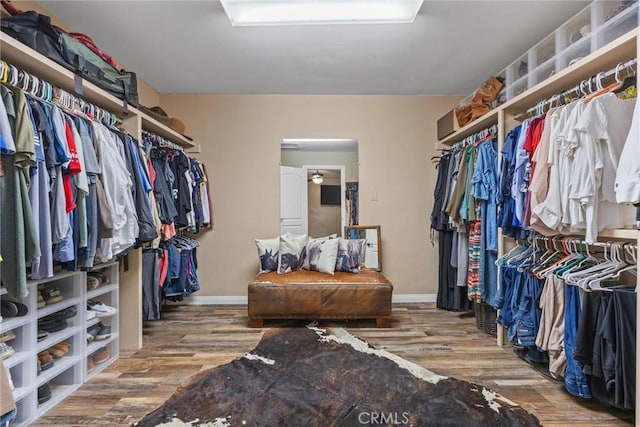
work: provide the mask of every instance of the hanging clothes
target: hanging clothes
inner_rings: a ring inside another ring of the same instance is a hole
[[[458,286],[458,271],[463,268],[466,272],[466,262],[463,267],[464,260],[458,257],[460,243],[454,243],[454,239],[458,239],[457,233],[449,226],[449,217],[444,210],[447,196],[450,192],[449,183],[451,182],[448,178],[453,172],[449,169],[457,167],[454,158],[451,153],[444,153],[440,159],[438,166],[438,177],[434,191],[434,204],[431,216],[431,226],[432,232],[438,232],[439,257],[440,261],[438,279],[437,308],[449,310],[468,310],[472,309],[472,303],[467,297],[466,274],[464,274],[465,281],[464,286]]]
[[[636,225],[636,210],[631,206],[618,203],[616,192],[616,178],[626,141],[631,133],[633,142],[636,132],[630,132],[635,104],[635,99],[621,99],[614,93],[606,93],[590,100],[586,105],[582,99],[552,110],[546,114],[526,120],[519,126],[508,132],[502,151],[503,155],[500,178],[499,221],[505,235],[520,239],[527,235],[521,231],[531,228],[545,235],[570,234],[584,234],[588,243],[596,242],[599,231],[614,228],[623,228]]]

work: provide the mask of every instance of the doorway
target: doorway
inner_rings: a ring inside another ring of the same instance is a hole
[[[307,234],[314,237],[336,234],[342,237],[344,226],[352,224],[357,214],[357,197],[353,201],[352,189],[358,187],[358,144],[356,139],[282,139],[281,144],[281,232],[289,232],[299,234]]]
[[[306,172],[308,189],[307,194],[307,201],[308,235],[316,237],[334,234],[341,236],[347,222],[345,196],[346,192],[345,169],[344,165],[304,165],[303,168]]]

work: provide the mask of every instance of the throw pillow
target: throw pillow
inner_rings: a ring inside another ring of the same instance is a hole
[[[338,271],[356,273],[360,273],[361,259],[363,259],[364,249],[366,239],[344,239],[340,238],[339,241],[335,270]]]
[[[334,233],[332,234],[327,236],[319,237],[316,238],[310,237],[310,239],[319,240],[335,239],[338,237],[336,233]]]
[[[255,239],[257,249],[260,262],[260,267],[259,272],[262,273],[273,271],[277,271],[278,267],[280,241],[280,237],[270,239]]]
[[[309,239],[306,249],[306,255],[301,268],[312,271],[317,271],[333,275],[335,270],[339,241],[337,238],[331,238],[329,239]]]
[[[306,253],[307,235],[284,235],[280,237],[278,273],[282,274],[298,270],[300,269]]]

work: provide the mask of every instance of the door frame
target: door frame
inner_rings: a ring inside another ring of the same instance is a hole
[[[344,228],[346,224],[346,197],[345,199],[346,191],[346,169],[345,165],[303,165],[302,167],[308,175],[308,170],[317,170],[321,169],[328,170],[336,170],[340,172],[341,198],[341,221],[340,234],[344,239]],[[308,224],[308,216],[307,218],[307,226]],[[307,199],[308,197],[308,191],[307,193]]]

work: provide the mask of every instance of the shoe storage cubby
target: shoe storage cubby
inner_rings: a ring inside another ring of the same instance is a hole
[[[119,275],[117,263],[112,263],[102,267],[94,269],[103,275],[104,279],[97,288],[87,291],[86,301],[97,301],[116,309],[116,312],[112,314],[97,314],[95,318],[87,321],[87,329],[84,334],[88,337],[87,330],[93,326],[100,325],[110,329],[108,337],[104,337],[98,336],[89,341],[86,341],[86,358],[83,363],[86,371],[86,376],[87,380],[96,375],[118,358],[119,350],[119,315],[118,308],[119,294],[118,292],[119,288],[118,279]],[[93,365],[93,369],[89,370],[89,365]],[[105,351],[105,347],[107,357],[105,358]]]
[[[0,296],[24,304],[28,310],[27,315],[16,317],[4,317],[0,323],[0,334],[11,331],[10,338],[5,343],[13,348],[14,353],[2,361],[8,370],[14,387],[12,392],[17,408],[17,415],[11,426],[27,426],[117,359],[119,352],[119,322],[118,303],[119,299],[118,262],[95,265],[94,271],[99,272],[100,281],[88,287],[87,277],[89,273],[81,271],[56,273],[52,278],[28,281],[29,296],[22,299],[12,299],[5,295]],[[88,301],[99,301],[116,310],[107,316],[88,319]],[[110,327],[110,336],[99,340],[88,341],[87,329],[99,323]],[[88,372],[89,359],[98,359],[92,370]],[[44,305],[39,300],[39,294],[44,297]]]

